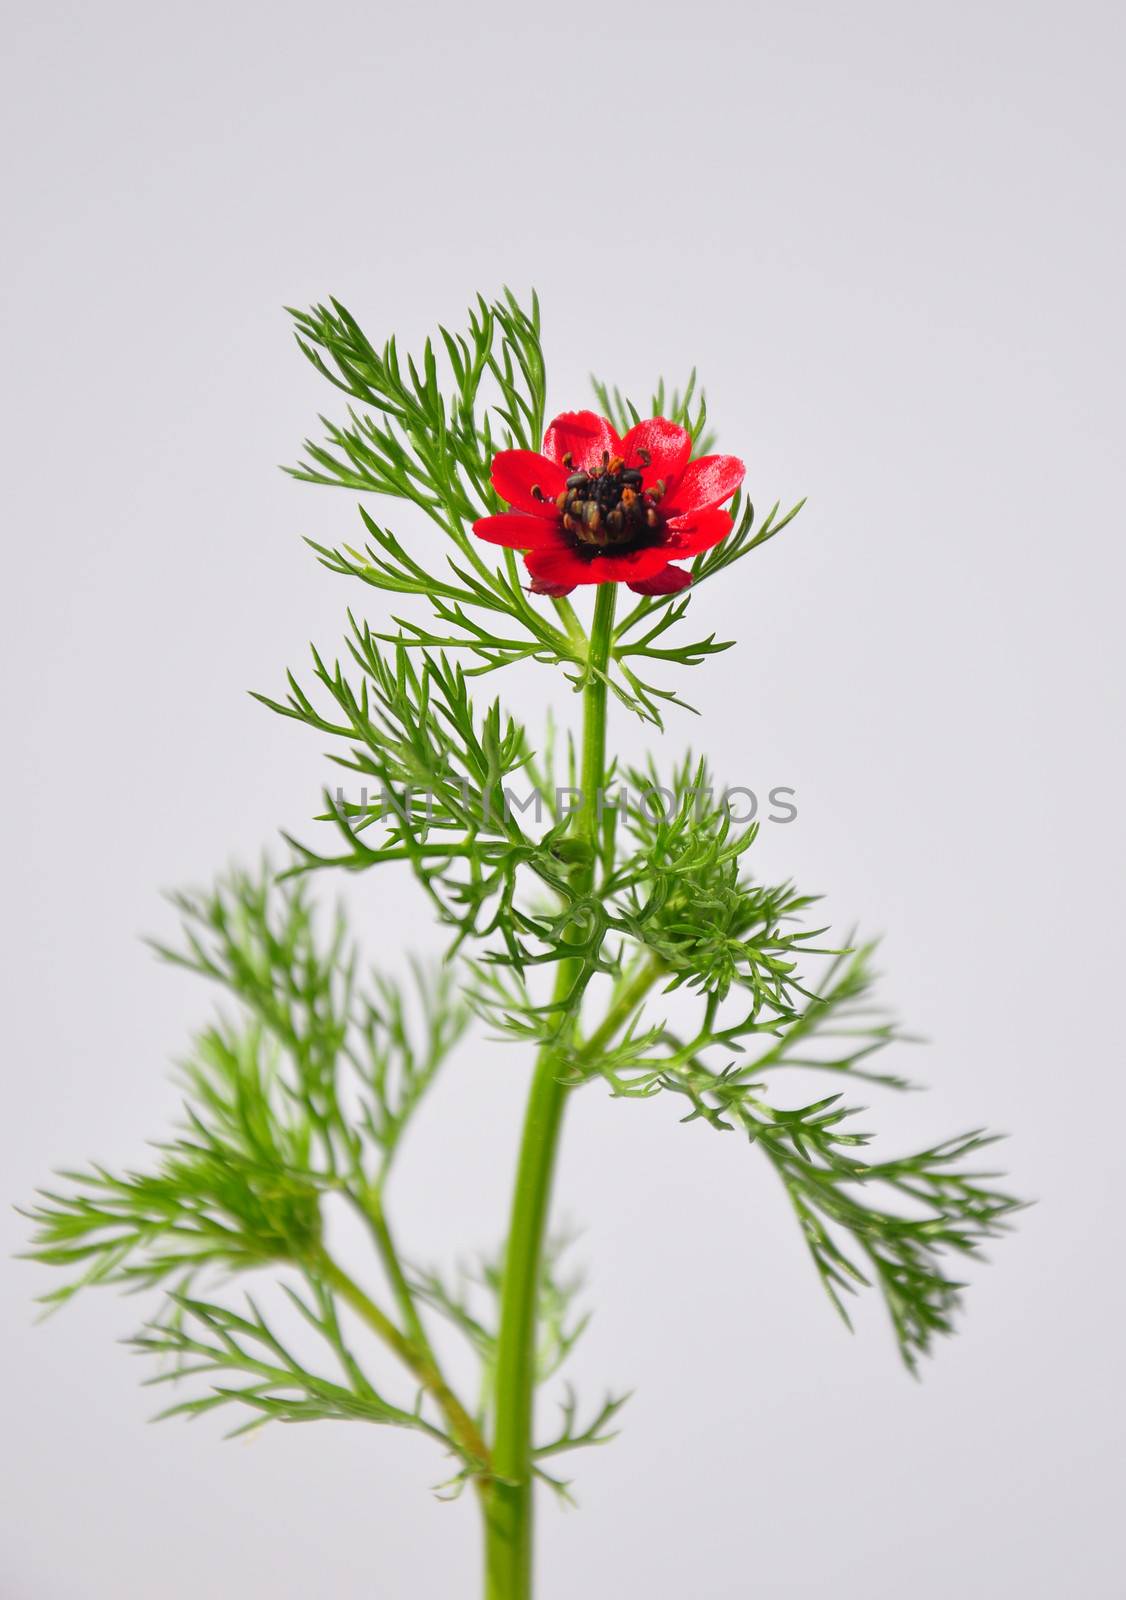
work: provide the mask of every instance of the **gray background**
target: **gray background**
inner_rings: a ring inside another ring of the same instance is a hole
[[[1119,1025],[1122,513],[1122,20],[1113,5],[780,5],[602,8],[116,4],[12,6],[5,28],[4,564],[4,1192],[25,1199],[54,1163],[137,1160],[177,1106],[164,1069],[211,1002],[199,984],[153,965],[136,935],[172,926],[157,892],[256,853],[312,813],[323,771],[317,739],[258,710],[243,689],[276,689],[313,639],[334,650],[346,607],[369,597],[316,568],[299,535],[342,540],[357,527],[349,497],[293,486],[276,471],[332,399],[291,346],[280,306],[338,294],[379,334],[454,322],[476,288],[539,286],[556,408],[586,404],[592,366],[635,392],[699,363],[724,445],[746,457],[755,501],[811,496],[797,526],[698,599],[694,616],[742,642],[690,683],[704,719],[674,718],[666,750],[695,741],[733,782],[798,789],[799,821],[764,830],[759,866],[825,890],[833,919],[885,931],[885,993],[932,1046],[906,1063],[933,1091],[871,1114],[902,1140],[1000,1125],[1015,1186],[1041,1201],[974,1279],[963,1329],[915,1385],[900,1371],[878,1306],[865,1298],[851,1339],[825,1304],[780,1191],[754,1154],[654,1104],[622,1104],[592,1087],[572,1107],[559,1190],[560,1213],[582,1222],[596,1318],[576,1370],[584,1390],[635,1385],[621,1441],[576,1463],[579,1512],[542,1512],[542,1594],[970,1596],[1119,1596],[1122,1063]],[[427,1495],[440,1467],[424,1442],[362,1428],[287,1429],[224,1446],[214,1426],[145,1428],[154,1400],[121,1347],[141,1308],[103,1293],[34,1329],[29,1302],[47,1275],[13,1262],[5,1266],[3,1600],[331,1594],[341,1600],[475,1593],[475,1513]],[[480,1040],[463,1054],[411,1140],[396,1215],[418,1256],[449,1260],[499,1235],[525,1065]],[[392,876],[351,886],[368,953],[392,963],[436,938],[408,880]],[[539,707],[552,684],[534,671],[505,686],[524,708]],[[644,737],[619,717],[614,739],[640,751]],[[4,1244],[20,1249],[24,1225],[7,1214]]]

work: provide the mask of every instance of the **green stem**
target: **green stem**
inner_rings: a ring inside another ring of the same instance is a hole
[[[559,1047],[547,1045],[539,1054],[528,1099],[513,1195],[502,1291],[496,1377],[496,1424],[493,1457],[494,1482],[486,1504],[485,1600],[529,1600],[532,1593],[534,1484],[533,1443],[537,1305],[556,1154],[568,1088],[559,1078]],[[588,655],[588,679],[584,692],[581,776],[582,801],[574,815],[574,836],[590,845],[591,859],[575,871],[574,884],[577,895],[588,894],[592,886],[605,762],[607,674],[613,629],[615,585],[599,585]],[[566,999],[582,976],[583,960],[578,956],[561,960],[555,993],[556,1002]]]
[[[578,1053],[580,1057],[595,1057],[609,1044],[620,1029],[626,1024],[637,1005],[661,978],[669,974],[657,957],[650,957],[638,969],[628,981],[623,984],[600,1025],[580,1047]]]
[[[413,1294],[402,1268],[399,1255],[392,1236],[384,1208],[381,1188],[372,1186],[364,1194],[359,1206],[368,1225],[409,1336],[418,1350],[438,1365],[437,1361]]]
[[[438,1405],[449,1429],[450,1438],[458,1445],[469,1463],[475,1464],[481,1472],[487,1473],[489,1468],[488,1447],[477,1424],[449,1387],[428,1349],[419,1348],[412,1340],[408,1339],[361,1287],[325,1251],[319,1251],[314,1263],[318,1277],[339,1295],[401,1360]]]
[[[566,630],[567,635],[573,644],[585,650],[587,645],[586,637],[582,624],[569,599],[565,598],[554,598],[552,603]]]

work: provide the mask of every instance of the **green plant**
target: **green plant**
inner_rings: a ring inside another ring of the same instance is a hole
[[[685,1119],[744,1134],[779,1175],[818,1273],[838,1310],[865,1284],[882,1294],[901,1356],[911,1369],[951,1325],[961,1286],[952,1265],[1001,1229],[1019,1204],[975,1164],[990,1138],[976,1132],[894,1159],[872,1159],[844,1096],[856,1084],[907,1087],[881,1057],[902,1035],[872,1005],[872,948],[801,926],[812,898],[749,873],[756,826],[737,824],[702,760],[623,771],[606,756],[610,703],[657,728],[676,697],[663,678],[730,648],[684,631],[694,593],[787,527],[801,506],[758,519],[729,458],[710,458],[705,404],[695,387],[651,397],[652,428],[619,393],[597,388],[610,437],[627,436],[622,456],[596,451],[557,501],[532,484],[521,522],[497,496],[498,453],[539,451],[546,413],[539,309],[506,297],[473,307],[465,333],[441,332],[417,361],[373,344],[339,303],[294,314],[300,349],[351,404],[306,451],[295,477],[412,504],[441,529],[445,545],[402,538],[362,509],[363,545],[314,549],[324,567],[393,600],[379,628],[353,614],[343,660],[313,655],[310,685],[291,674],[285,699],[258,697],[274,711],[330,738],[358,793],[325,793],[326,847],[296,841],[287,871],[229,875],[210,893],[178,896],[184,939],[159,953],[212,981],[236,1004],[196,1039],[183,1065],[185,1120],[145,1170],[68,1172],[34,1207],[34,1257],[69,1274],[45,1299],[55,1305],[92,1282],[161,1290],[158,1310],[134,1342],[162,1360],[152,1381],[186,1387],[164,1415],[234,1409],[238,1430],[335,1416],[426,1432],[451,1458],[447,1492],[472,1484],[484,1519],[488,1600],[518,1600],[531,1594],[535,1483],[567,1493],[554,1458],[611,1437],[623,1396],[583,1409],[569,1391],[557,1434],[536,1431],[534,1392],[564,1364],[585,1325],[548,1230],[553,1166],[568,1098],[594,1079],[620,1097],[666,1096]],[[474,1015],[534,1054],[505,1244],[472,1280],[409,1264],[391,1230],[386,1197],[406,1129]],[[407,861],[448,935],[444,965],[403,987],[363,971],[342,920],[321,932],[305,887],[313,871]],[[495,700],[475,701],[473,679],[532,661],[566,678],[582,707],[578,738],[533,737]],[[325,1210],[339,1203],[361,1219],[383,1273],[384,1299],[350,1273],[330,1247]],[[529,593],[517,550],[550,536],[581,583],[598,576],[589,628],[560,584],[538,577]],[[730,509],[676,518],[676,486],[632,438],[683,449],[682,481],[721,478]],[[318,1364],[256,1299],[223,1287],[262,1269],[278,1277],[291,1314],[315,1333]],[[434,1345],[433,1318],[462,1334],[481,1365],[474,1396],[456,1394]],[[837,1079],[832,1093],[803,1105],[772,1094],[772,1080],[795,1068]],[[389,1395],[368,1373],[368,1336],[392,1352],[405,1382]],[[690,1025],[674,1031],[652,999],[679,988]],[[622,614],[610,562],[642,590]],[[542,469],[565,475],[576,463],[561,448]]]

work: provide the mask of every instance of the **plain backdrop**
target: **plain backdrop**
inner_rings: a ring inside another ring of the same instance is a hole
[[[1013,1186],[1039,1203],[973,1276],[961,1329],[914,1383],[898,1364],[880,1307],[861,1299],[851,1338],[827,1305],[772,1175],[744,1143],[590,1087],[570,1110],[557,1211],[580,1227],[595,1319],[574,1368],[582,1394],[634,1387],[619,1441],[574,1462],[578,1511],[542,1507],[541,1596],[1045,1597],[1126,1594],[1118,1560],[1122,1451],[1121,634],[1123,566],[1122,19],[1113,4],[567,6],[42,2],[5,20],[3,346],[3,1192],[20,1203],[60,1164],[139,1162],[178,1108],[167,1070],[214,999],[188,976],[155,966],[138,937],[173,930],[160,892],[277,848],[279,826],[309,833],[324,772],[322,741],[256,706],[246,689],[278,690],[313,642],[335,652],[349,604],[385,618],[380,598],[317,567],[301,536],[338,542],[358,528],[352,497],[293,484],[277,471],[336,400],[296,353],[281,307],[338,295],[378,337],[455,323],[476,291],[540,289],[554,407],[588,404],[591,369],[638,395],[698,364],[723,446],[745,457],[756,503],[810,497],[797,525],[697,599],[693,618],[740,644],[681,686],[703,715],[671,718],[664,757],[693,742],[732,783],[797,789],[798,821],[764,829],[757,866],[823,892],[834,924],[884,933],[885,996],[930,1044],[899,1063],[933,1089],[866,1115],[894,1144],[997,1126]],[[475,1511],[428,1494],[445,1467],[423,1440],[328,1424],[225,1445],[215,1424],[145,1426],[158,1400],[121,1344],[145,1308],[102,1291],[34,1327],[43,1270],[12,1260],[3,1266],[3,1600],[472,1596],[477,1591]],[[500,1236],[527,1060],[477,1037],[461,1054],[405,1151],[394,1216],[417,1258],[453,1263]],[[391,873],[347,885],[367,955],[394,968],[439,938],[409,880]],[[504,692],[525,711],[573,708],[541,668],[509,674]],[[639,753],[653,738],[618,715],[614,745]],[[414,518],[382,508],[404,536],[437,537]],[[4,1245],[21,1250],[26,1224],[5,1212]]]

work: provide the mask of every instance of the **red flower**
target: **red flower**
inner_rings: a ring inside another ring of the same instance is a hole
[[[559,415],[547,429],[542,454],[519,449],[501,451],[493,459],[491,483],[513,510],[477,520],[473,532],[485,541],[523,551],[533,593],[561,597],[578,585],[625,581],[634,592],[650,596],[674,593],[691,584],[691,573],[669,563],[714,547],[732,530],[733,518],[720,507],[732,497],[744,477],[743,463],[733,456],[712,456],[690,461],[692,439],[685,429],[662,417],[640,421],[621,440],[608,420],[588,411]]]

